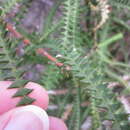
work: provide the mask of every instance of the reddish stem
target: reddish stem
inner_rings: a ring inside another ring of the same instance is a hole
[[[23,36],[18,32],[14,29],[13,25],[12,25],[8,23],[6,25],[6,29],[14,35],[14,37],[18,38],[19,39],[23,38]]]
[[[16,28],[12,27],[14,26],[9,23],[6,24],[6,29],[13,34],[16,38],[21,39],[22,39],[24,44],[27,45],[31,44],[31,41],[28,39],[24,38],[24,36],[14,29]],[[57,61],[57,59],[55,58],[42,48],[40,48],[36,50],[37,53],[43,56],[45,56],[51,61],[55,63],[58,67],[62,67],[64,64]]]
[[[38,48],[40,49],[37,49],[37,53],[43,56],[46,56],[47,58],[55,63],[56,63],[56,65],[60,67],[63,66],[63,63],[58,62],[56,58],[52,57],[49,53],[42,48]]]

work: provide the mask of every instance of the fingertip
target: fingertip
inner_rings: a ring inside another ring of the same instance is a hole
[[[10,110],[11,109],[15,108],[18,103],[21,99],[23,97],[17,97],[13,98],[13,96],[18,90],[18,88],[8,89],[8,87],[14,82],[10,81],[0,81],[0,114],[1,114]],[[40,107],[44,109],[47,109],[49,102],[49,97],[47,91],[40,85],[36,83],[32,82],[28,82],[24,87],[29,88],[34,90],[29,94],[27,95],[30,97],[36,99],[33,103],[32,105],[35,105]]]
[[[66,125],[61,119],[54,117],[50,116],[49,119],[50,125],[50,129],[48,130],[68,130],[67,126]]]
[[[0,130],[29,130],[49,130],[49,121],[48,116],[44,110],[38,107],[33,105],[28,105],[30,106],[18,107],[20,108],[15,108],[4,114],[0,117]]]
[[[42,88],[44,87],[38,84],[33,82],[28,82],[30,83],[26,83],[28,84],[24,87],[29,88],[34,90],[29,94],[29,97],[35,98],[37,100],[31,105],[35,105],[40,107],[46,110],[48,106],[49,102],[49,97],[47,91],[46,92],[45,88]]]
[[[21,97],[13,98],[12,97],[15,93],[17,90],[15,89],[8,89],[8,87],[14,82],[10,81],[0,81],[0,114],[2,114],[8,111],[16,106],[17,102],[19,102],[20,98]]]
[[[12,81],[0,81],[0,87],[4,87],[2,86],[9,87],[12,83]]]

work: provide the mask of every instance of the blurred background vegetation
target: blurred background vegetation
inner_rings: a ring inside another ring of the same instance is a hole
[[[17,87],[19,91],[20,86],[25,84],[30,81],[33,81],[41,84],[47,89],[50,96],[50,104],[48,109],[48,113],[59,117],[63,119],[67,123],[69,130],[130,130],[130,115],[129,117],[130,109],[130,75],[130,1],[126,0],[0,0],[0,24],[1,22],[0,31],[0,76],[1,80],[15,80],[14,84],[10,87]],[[33,103],[33,99],[28,99],[27,104]],[[17,105],[23,105],[22,101]],[[25,96],[27,96],[25,91]]]

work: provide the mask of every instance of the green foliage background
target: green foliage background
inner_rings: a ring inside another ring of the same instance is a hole
[[[99,129],[103,130],[105,127],[102,122],[109,119],[112,123],[112,130],[129,130],[128,120],[128,116],[124,110],[122,104],[116,99],[119,95],[107,87],[109,83],[115,81],[121,84],[124,88],[120,95],[125,95],[123,94],[129,93],[129,85],[120,77],[124,75],[129,74],[129,57],[124,49],[125,60],[123,62],[116,60],[116,59],[110,50],[114,45],[117,41],[121,49],[125,48],[126,41],[125,33],[130,31],[130,26],[126,22],[130,17],[130,13],[124,14],[123,18],[119,16],[120,12],[124,10],[130,11],[130,2],[126,0],[123,1],[119,0],[112,0],[108,1],[112,8],[109,18],[103,26],[94,34],[92,30],[95,26],[96,21],[100,20],[100,12],[95,12],[94,14],[89,4],[84,4],[89,2],[86,0],[86,2],[79,0],[63,0],[65,1],[58,0],[50,11],[47,18],[46,18],[44,31],[40,34],[32,34],[28,35],[26,32],[22,31],[23,34],[31,39],[32,44],[29,46],[24,48],[25,50],[25,55],[19,58],[14,51],[20,41],[16,39],[11,39],[6,36],[7,32],[5,29],[5,23],[3,20],[5,16],[13,7],[17,2],[24,4],[24,9],[13,19],[16,20],[16,17],[20,19],[24,13],[27,8],[26,4],[29,4],[23,0],[7,0],[2,3],[1,10],[1,15],[0,22],[1,20],[0,33],[0,47],[2,50],[0,53],[0,65],[1,75],[0,73],[1,80],[15,80],[14,84],[9,88],[18,88],[17,96],[22,93],[24,97],[18,104],[19,105],[28,104],[32,103],[35,99],[31,99],[26,95],[32,91],[19,87],[29,82],[23,78],[23,73],[26,71],[19,68],[26,64],[42,64],[46,66],[45,72],[41,76],[41,77],[37,82],[43,85],[47,90],[66,88],[70,90],[66,96],[62,98],[60,96],[56,97],[51,97],[52,99],[51,103],[55,103],[59,106],[57,112],[49,110],[48,112],[54,115],[61,117],[64,111],[65,106],[71,103],[73,106],[73,110],[70,117],[66,122],[70,130],[80,130],[83,123],[87,116],[92,116],[92,129],[94,130]],[[58,60],[64,63],[64,67],[59,68],[53,63],[48,64],[48,59],[42,57],[36,54],[35,51],[38,48],[47,48],[45,47],[51,48],[50,52],[54,57],[58,54],[61,54],[63,56]],[[53,24],[53,20],[57,10],[61,5],[63,13],[57,24]],[[90,105],[86,107],[81,106],[82,102],[90,101]],[[86,30],[82,27],[81,22],[86,20]],[[91,0],[89,1],[96,6],[96,0]],[[65,70],[66,66],[70,66],[70,70]],[[75,94],[71,94],[74,89],[76,92]],[[53,35],[57,32],[58,36]],[[101,112],[103,108],[105,111]]]

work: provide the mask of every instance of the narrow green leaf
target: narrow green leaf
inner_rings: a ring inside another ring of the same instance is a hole
[[[24,87],[24,85],[29,81],[27,80],[19,80],[15,81],[10,87],[7,88],[10,89],[15,88]]]
[[[24,97],[20,100],[16,106],[21,106],[25,105],[32,104],[36,99],[31,98],[27,96]]]
[[[114,42],[123,38],[123,34],[121,33],[119,33],[115,35],[101,43],[100,43],[99,47],[101,48],[105,47],[109,47],[107,46],[111,44]]]
[[[16,97],[23,96],[27,95],[33,91],[33,89],[23,88],[20,89],[15,93],[13,97]]]

